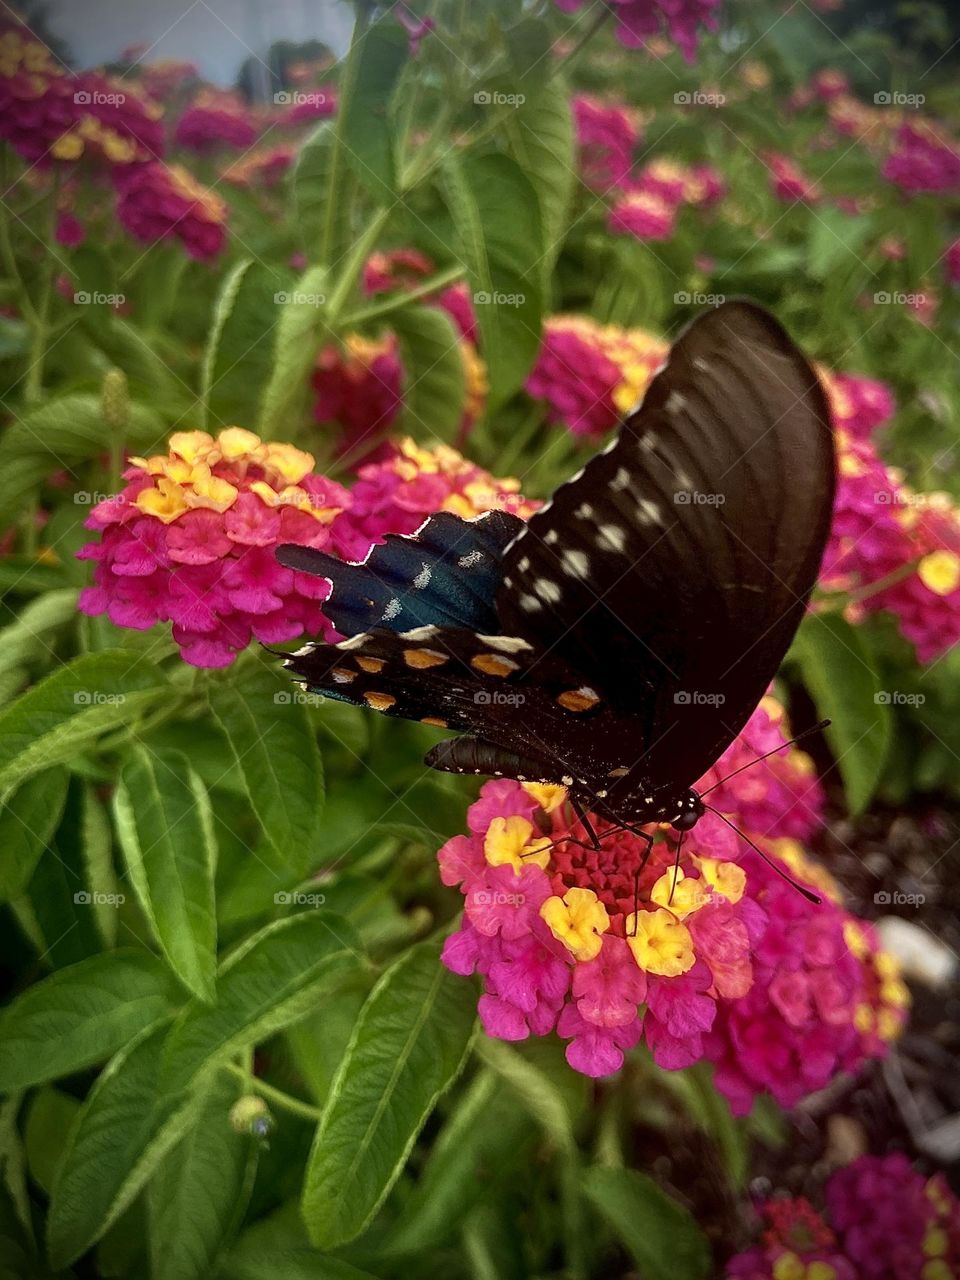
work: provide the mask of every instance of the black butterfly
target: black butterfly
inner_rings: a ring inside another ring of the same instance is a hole
[[[826,399],[813,368],[777,321],[756,304],[733,300],[701,316],[682,333],[639,408],[625,420],[614,440],[527,522],[499,511],[466,521],[444,512],[433,516],[412,536],[389,536],[358,566],[311,549],[285,545],[276,553],[283,565],[328,577],[334,588],[324,610],[347,639],[338,644],[308,644],[285,663],[308,689],[391,714],[459,731],[430,750],[425,761],[436,769],[565,784],[575,805],[625,827],[665,820],[681,831],[693,827],[705,808],[692,786],[742,729],[783,660],[815,582],[831,519],[835,478],[834,446]]]

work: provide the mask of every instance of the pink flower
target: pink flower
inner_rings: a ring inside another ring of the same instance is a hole
[[[633,161],[633,154],[640,140],[640,132],[633,113],[626,106],[606,105],[598,99],[588,95],[578,95],[573,98],[572,103],[579,153],[580,172],[586,185],[600,191],[623,185],[629,176]]]
[[[175,144],[200,154],[226,147],[242,150],[248,148],[255,142],[259,131],[245,103],[238,94],[202,89],[177,122],[174,137]]]
[[[771,177],[771,188],[776,198],[785,203],[803,202],[808,203],[815,203],[820,200],[822,194],[818,185],[807,178],[793,161],[785,155],[772,154],[766,158]]]
[[[897,132],[892,150],[883,166],[883,176],[909,194],[950,194],[960,190],[960,148],[955,140],[929,122],[918,124],[903,124]]]
[[[332,345],[324,348],[319,354],[312,378],[312,385],[315,392],[314,415],[318,423],[336,422],[345,429],[344,451],[352,451],[363,446],[366,439],[368,450],[392,424],[401,409],[403,384],[406,376],[400,357],[396,338],[392,334],[376,340],[363,338],[358,334],[347,334],[342,349]]]
[[[628,48],[641,48],[664,30],[681,51],[688,64],[695,62],[700,26],[712,31],[717,29],[719,0],[610,0],[617,24],[616,35],[621,44]],[[563,12],[575,12],[582,6],[583,0],[555,0]]]
[[[179,239],[190,256],[202,260],[217,257],[226,243],[226,206],[213,192],[197,183],[185,169],[157,162],[132,166],[114,172],[117,191],[117,212],[119,220],[136,239],[148,244],[172,237]]]
[[[851,435],[857,437],[867,437],[878,427],[884,424],[894,416],[896,405],[892,389],[884,382],[853,374],[833,373],[820,369],[821,377],[824,382],[835,424]]]
[[[349,502],[349,495],[335,483],[311,474],[314,458],[288,445],[264,443],[250,432],[231,427],[214,438],[202,432],[178,433],[171,437],[169,454],[131,461],[122,493],[95,506],[86,526],[100,533],[100,541],[86,545],[78,555],[95,562],[94,585],[81,593],[80,608],[91,616],[106,613],[115,624],[141,630],[168,621],[185,660],[197,666],[228,666],[252,637],[270,645],[320,631],[327,624],[319,605],[329,588],[325,581],[280,567],[272,552],[279,543],[291,541],[322,548],[330,542],[330,522]]]
[[[954,285],[960,285],[960,238],[952,242],[945,253],[945,271],[948,281]]]
[[[609,228],[616,234],[629,234],[639,239],[658,241],[670,239],[675,229],[675,207],[659,196],[651,192],[635,191],[622,197],[612,206],[609,216]]]

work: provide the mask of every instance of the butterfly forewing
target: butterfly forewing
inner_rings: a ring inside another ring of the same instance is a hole
[[[502,630],[522,635],[584,677],[619,713],[612,754],[632,753],[629,762],[655,789],[688,787],[712,763],[745,723],[781,663],[814,585],[831,515],[834,485],[833,442],[824,394],[810,365],[777,321],[751,303],[731,302],[701,317],[681,335],[640,409],[625,422],[613,446],[593,459],[579,476],[557,490],[550,505],[532,518],[504,553],[496,604]]]

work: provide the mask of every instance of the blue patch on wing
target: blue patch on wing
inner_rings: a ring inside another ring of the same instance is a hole
[[[349,637],[379,627],[400,633],[421,626],[459,627],[492,634],[500,631],[494,600],[501,577],[500,561],[504,550],[525,524],[520,518],[503,512],[490,512],[468,521],[444,511],[433,515],[413,535],[387,535],[384,543],[374,547],[363,563],[353,564],[314,549],[286,544],[277,549],[277,558],[284,566],[330,579],[334,590],[322,608],[339,632]]]

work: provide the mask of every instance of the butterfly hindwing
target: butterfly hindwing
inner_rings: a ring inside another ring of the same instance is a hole
[[[533,516],[505,552],[497,608],[502,629],[529,638],[538,649],[555,655],[629,715],[622,744],[653,784],[691,785],[743,726],[781,663],[814,585],[832,511],[834,458],[829,416],[822,389],[809,363],[775,319],[753,304],[732,301],[702,316],[681,335],[639,409],[624,424],[616,440]]]
[[[413,535],[387,535],[384,542],[373,547],[364,562],[355,565],[313,548],[285,544],[278,549],[277,557],[286,567],[330,579],[333,590],[323,609],[338,631],[348,636],[379,627],[402,631],[426,625],[472,628],[482,632],[498,629],[493,601],[500,576],[499,563],[503,550],[524,524],[518,517],[504,512],[489,512],[471,521],[444,511],[431,516]]]

